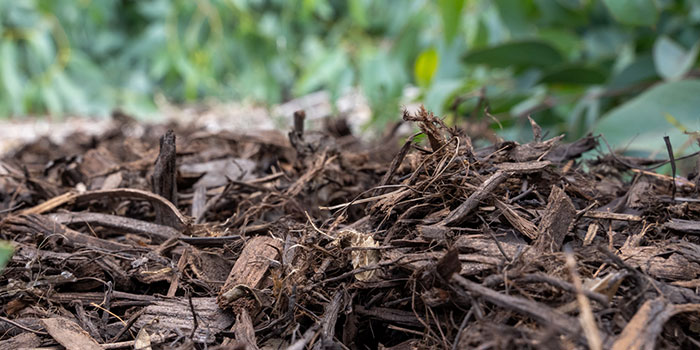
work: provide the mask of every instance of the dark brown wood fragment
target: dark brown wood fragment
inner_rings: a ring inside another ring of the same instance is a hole
[[[628,323],[612,345],[611,350],[652,350],[656,348],[656,338],[662,333],[664,324],[673,316],[679,313],[686,312],[700,313],[700,304],[688,304],[678,305],[672,304],[660,297],[652,300],[647,300]]]
[[[282,241],[270,237],[260,236],[256,236],[246,242],[245,246],[239,257],[235,263],[224,285],[220,291],[217,300],[219,304],[222,308],[229,308],[233,306],[235,301],[249,294],[250,290],[259,288],[262,281],[265,276],[272,261],[277,260],[283,246]]]
[[[482,183],[478,189],[469,196],[467,200],[449,214],[440,224],[444,226],[453,226],[458,225],[466,220],[468,216],[479,204],[484,199],[509,177],[509,173],[504,171],[497,171]]]
[[[63,225],[80,224],[84,224],[108,227],[114,229],[122,230],[126,232],[132,232],[154,237],[157,244],[170,238],[180,236],[180,232],[172,227],[121,216],[107,214],[88,212],[70,212],[68,213],[55,213],[49,214],[46,216]]]
[[[552,252],[557,252],[561,250],[561,246],[571,224],[576,216],[576,211],[571,200],[561,188],[553,186],[549,196],[548,203],[538,228],[538,237],[533,244],[538,250]]]
[[[248,310],[242,309],[240,313],[237,315],[235,324],[233,325],[233,329],[235,336],[236,341],[235,346],[240,347],[244,350],[258,350],[257,342],[254,328],[251,317],[247,311]]]
[[[689,220],[679,219],[674,218],[664,224],[664,228],[688,234],[696,235],[700,235],[700,221]]]
[[[343,300],[344,291],[341,287],[335,294],[331,302],[326,306],[323,317],[320,322],[321,324],[321,334],[320,341],[316,342],[313,348],[314,350],[329,349],[335,348],[340,346],[334,341],[334,339],[336,324],[339,314],[344,305]]]
[[[394,175],[406,156],[408,152],[413,144],[413,140],[416,135],[413,135],[407,139],[403,145],[400,150],[394,158],[389,166],[389,168],[384,175],[379,183],[379,187],[387,185],[391,180]],[[384,189],[378,189],[373,192],[373,196],[379,195],[384,193]]]
[[[152,179],[153,189],[153,193],[158,194],[172,203],[176,205],[177,201],[176,174],[176,137],[173,130],[169,130],[160,138],[160,150],[154,166],[154,171]]]
[[[144,200],[149,202],[156,208],[160,207],[167,217],[169,218],[165,224],[177,229],[181,229],[189,225],[191,220],[182,214],[176,206],[165,198],[150,192],[138,189],[126,188],[119,188],[108,190],[98,190],[88,191],[81,193],[67,192],[46,201],[34,207],[22,210],[19,214],[42,214],[64,205],[73,203],[80,204],[95,200],[118,199],[129,199]]]
[[[415,327],[423,327],[423,325],[413,312],[399,310],[399,309],[386,308],[380,307],[366,308],[360,305],[356,305],[355,310],[359,315],[372,317],[373,318],[387,322],[392,323]]]
[[[507,179],[514,174],[519,173],[527,173],[539,171],[552,164],[547,161],[535,161],[537,162],[517,163],[501,163],[496,167],[500,169],[494,173],[488,178],[458,207],[449,214],[440,224],[444,226],[455,226],[465,221],[467,217],[487,196],[491,195],[494,190]]]
[[[6,229],[11,229],[17,232],[25,232],[32,235],[39,235],[46,237],[54,235],[55,239],[62,238],[62,243],[72,247],[83,247],[98,248],[109,251],[121,251],[119,252],[139,250],[139,248],[109,240],[103,239],[72,230],[60,224],[45,216],[39,215],[22,215],[10,217],[2,223]]]
[[[488,301],[506,309],[515,311],[533,318],[544,325],[569,336],[575,340],[583,342],[582,334],[580,324],[576,319],[561,313],[554,309],[544,304],[523,298],[500,293],[468,280],[455,273],[451,279],[458,285],[465,290],[482,297]]]
[[[499,200],[496,200],[495,203],[496,206],[501,212],[508,222],[522,234],[527,237],[533,240],[538,237],[538,233],[537,228],[533,223],[526,219],[522,217],[514,210],[507,204]]]

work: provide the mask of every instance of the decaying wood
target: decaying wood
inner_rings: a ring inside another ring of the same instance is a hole
[[[254,290],[260,287],[260,284],[267,273],[271,263],[277,260],[282,247],[282,242],[270,237],[259,236],[253,238],[247,242],[219,293],[217,301],[222,308],[227,308],[231,307],[235,304],[246,305],[250,301],[236,303],[236,301],[247,296],[254,300],[257,298]]]
[[[152,237],[159,243],[173,237],[178,237],[181,233],[171,227],[125,217],[107,214],[83,212],[77,213],[54,213],[46,215],[56,222],[63,225],[82,224],[108,227],[114,229],[137,233]]]
[[[664,224],[664,227],[671,230],[678,231],[683,233],[696,235],[700,235],[700,221],[696,221],[679,219],[671,219],[670,221]]]
[[[495,204],[498,209],[502,211],[503,214],[510,224],[520,232],[520,233],[533,240],[538,237],[538,233],[537,228],[533,223],[522,217],[509,206],[498,199]]]
[[[570,199],[563,190],[558,187],[553,187],[548,200],[548,204],[542,217],[538,230],[537,238],[534,245],[538,249],[545,251],[559,251],[570,226],[576,215],[575,209]]]
[[[612,350],[618,350],[627,349],[634,350],[638,349],[643,350],[651,350],[656,348],[656,339],[663,330],[663,326],[670,318],[676,314],[684,312],[689,312],[700,313],[700,304],[691,304],[677,305],[671,304],[662,298],[657,298],[652,300],[647,300],[635,314],[615,341],[612,346]]]
[[[457,274],[452,276],[453,281],[466,291],[470,292],[482,297],[486,300],[495,304],[518,312],[533,318],[547,326],[571,337],[577,341],[584,341],[580,334],[581,330],[580,326],[577,320],[561,313],[542,304],[527,299],[515,297],[499,293],[464,278]]]
[[[160,150],[154,166],[153,181],[153,192],[161,196],[175,205],[177,204],[176,170],[176,137],[173,130],[169,130],[160,138]]]
[[[234,323],[233,329],[237,343],[234,344],[241,347],[245,350],[258,350],[257,341],[255,336],[255,332],[252,320],[249,314],[246,309],[242,309],[240,313],[237,315],[235,325]]]
[[[138,329],[145,327],[155,330],[165,330],[170,331],[176,334],[191,334],[194,330],[193,340],[200,342],[211,342],[213,337],[218,333],[232,324],[235,319],[234,315],[219,308],[214,297],[207,297],[205,298],[192,298],[192,302],[194,311],[194,315],[187,299],[157,301],[152,305],[146,306],[143,314],[135,321],[134,326]],[[198,327],[193,330],[195,323],[194,316],[196,315]]]
[[[73,321],[65,318],[48,318],[41,321],[47,332],[59,343],[69,350],[101,350],[102,348],[92,337]]]
[[[36,334],[29,332],[25,332],[27,333],[22,333],[8,339],[0,341],[0,349],[23,349],[38,348],[41,344],[41,339]]]

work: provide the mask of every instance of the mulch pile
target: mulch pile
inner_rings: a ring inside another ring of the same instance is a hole
[[[700,183],[650,172],[658,163],[602,152],[583,161],[582,154],[598,147],[598,137],[588,136],[567,145],[560,136],[544,140],[540,128],[531,120],[534,141],[524,144],[490,138],[493,143],[448,126],[423,108],[413,114],[404,112],[404,121],[421,129],[416,135],[400,138],[394,128],[375,143],[360,142],[340,119],[329,121],[323,131],[304,131],[304,112],[297,112],[291,132],[223,132],[214,134],[181,126],[143,126],[123,115],[116,115],[113,128],[98,138],[78,134],[58,146],[44,139],[19,149],[0,160],[0,238],[12,242],[16,251],[0,276],[0,349],[32,348],[73,349],[376,349],[467,349],[563,348],[620,349],[689,348],[700,346]]]

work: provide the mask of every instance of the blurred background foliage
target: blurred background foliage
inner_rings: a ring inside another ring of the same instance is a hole
[[[140,116],[157,113],[154,100],[159,95],[174,103],[191,103],[211,98],[223,101],[244,100],[267,104],[279,103],[322,89],[336,98],[356,87],[364,93],[373,111],[373,125],[379,127],[399,116],[398,110],[407,87],[417,87],[420,94],[414,98],[450,121],[487,121],[504,136],[521,140],[530,136],[525,117],[531,114],[551,135],[566,132],[571,140],[593,130],[603,132],[611,143],[633,150],[650,151],[663,149],[663,135],[669,135],[680,152],[690,145],[688,132],[700,129],[700,83],[697,67],[700,32],[700,2],[691,0],[309,0],[0,0],[0,116],[21,116],[30,114],[106,116],[115,106]]]

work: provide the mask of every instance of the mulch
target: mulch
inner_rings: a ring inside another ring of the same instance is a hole
[[[420,131],[402,136],[398,124],[370,143],[354,136],[343,119],[329,119],[323,130],[304,130],[304,112],[297,112],[291,132],[268,131],[210,132],[185,125],[144,125],[117,113],[110,129],[100,137],[77,134],[56,145],[45,138],[14,150],[0,159],[0,238],[12,242],[15,252],[0,276],[0,349],[31,348],[56,349],[528,349],[536,348],[609,349],[700,348],[700,176],[676,177],[676,159],[672,159],[674,175],[661,175],[652,171],[669,161],[652,161],[611,153],[593,134],[567,144],[561,136],[546,139],[532,119],[533,142],[523,144],[502,140],[478,124],[453,128],[421,107],[416,113],[404,112],[403,121]]]

